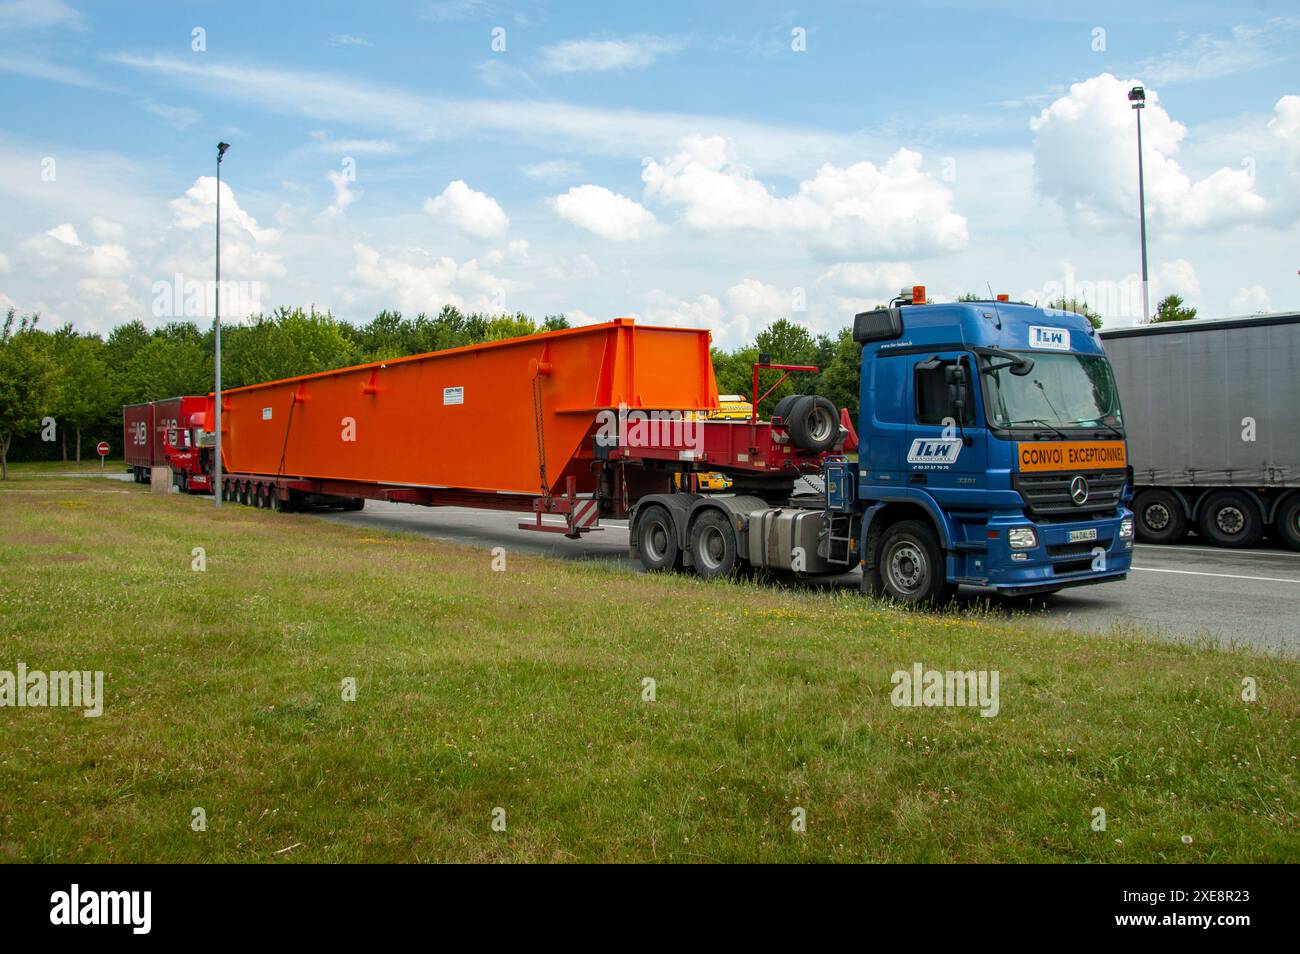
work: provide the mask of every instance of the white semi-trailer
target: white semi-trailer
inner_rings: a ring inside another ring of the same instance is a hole
[[[1249,317],[1163,323],[1100,332],[1122,399],[1135,492],[1133,504],[1138,538],[1151,543],[1175,543],[1194,527],[1205,541],[1225,548],[1254,546],[1266,532],[1293,549],[1300,549],[1300,312]]]

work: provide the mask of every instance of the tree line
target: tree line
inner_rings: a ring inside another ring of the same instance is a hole
[[[180,320],[150,329],[139,319],[117,326],[105,337],[77,332],[70,324],[48,331],[39,327],[39,316],[20,316],[10,307],[0,333],[0,475],[7,477],[8,460],[81,460],[99,440],[108,440],[113,453],[121,453],[121,406],[180,395],[208,393],[214,384],[214,333],[211,327]],[[222,386],[232,388],[264,381],[570,327],[564,314],[547,315],[540,322],[526,315],[465,313],[449,304],[432,317],[422,312],[413,318],[386,309],[364,325],[354,325],[327,312],[285,308],[222,326]],[[765,355],[772,363],[815,366],[819,372],[794,374],[760,404],[760,414],[769,414],[776,401],[790,393],[822,394],[857,418],[859,349],[847,326],[834,335],[818,334],[784,317],[758,333],[752,343],[730,350],[714,347],[712,354],[719,392],[752,399],[752,365]],[[1174,295],[1159,304],[1155,321],[1185,320],[1197,314]],[[1062,300],[1051,305],[1083,314],[1100,327],[1101,319],[1084,302]],[[780,372],[765,371],[760,380],[760,394],[779,378]],[[960,300],[979,300],[977,295],[963,295]]]

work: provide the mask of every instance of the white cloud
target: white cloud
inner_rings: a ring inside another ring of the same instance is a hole
[[[530,178],[545,182],[552,182],[575,177],[581,174],[582,170],[579,164],[571,160],[548,160],[541,162],[520,166],[520,171]]]
[[[554,210],[559,217],[610,241],[625,241],[639,239],[655,230],[656,222],[654,215],[633,200],[602,187],[589,184],[573,188],[552,200]]]
[[[99,240],[120,242],[126,238],[126,227],[101,216],[93,216],[90,220],[91,231]]]
[[[1040,193],[1055,200],[1072,221],[1102,229],[1129,228],[1138,211],[1138,195],[1135,120],[1126,96],[1134,81],[1122,81],[1107,72],[1071,86],[1069,90],[1029,122],[1034,133],[1035,183]],[[1148,89],[1142,122],[1148,227],[1179,232],[1220,228],[1260,219],[1267,210],[1267,203],[1255,190],[1255,180],[1245,168],[1223,167],[1198,180],[1191,178],[1174,158],[1188,130],[1160,107],[1156,91]]]
[[[367,154],[372,155],[388,155],[398,152],[398,145],[392,139],[365,139],[357,138],[337,140],[330,138],[327,133],[317,131],[310,134],[314,141],[311,148],[320,152],[343,155]]]
[[[1265,288],[1257,284],[1239,288],[1231,300],[1230,307],[1231,314],[1240,315],[1271,312],[1272,307],[1269,295]]]
[[[334,199],[324,213],[330,217],[338,216],[355,200],[356,195],[352,190],[352,184],[354,176],[343,170],[332,170],[326,174],[334,189]]]
[[[162,119],[171,125],[179,129],[185,129],[192,125],[201,118],[201,114],[196,110],[186,107],[178,107],[161,104],[148,100],[142,100],[137,104],[143,109]]]
[[[961,250],[968,241],[966,219],[952,211],[952,194],[946,187],[921,170],[921,155],[901,148],[880,167],[865,161],[842,167],[824,163],[812,179],[801,182],[795,195],[779,197],[734,158],[734,147],[722,137],[688,136],[679,142],[679,153],[661,162],[646,160],[642,175],[648,198],[683,207],[683,222],[695,229],[710,233],[740,230],[797,235],[815,247],[864,255],[911,253],[938,254]]]
[[[495,11],[494,5],[486,0],[436,0],[425,7],[425,16],[436,22],[451,22],[478,18],[492,15]]]
[[[109,56],[111,62],[157,75],[203,92],[256,105],[261,110],[402,133],[420,141],[485,138],[515,144],[522,140],[541,142],[558,151],[571,146],[586,152],[640,159],[703,127],[731,140],[754,167],[781,172],[838,156],[848,156],[879,151],[883,146],[867,136],[808,126],[745,120],[732,117],[583,106],[536,99],[451,99],[422,96],[396,87],[363,83],[339,73],[307,72],[233,65],[209,58],[149,56],[121,53]]]
[[[0,4],[0,29],[32,29],[56,26],[71,26],[79,28],[83,25],[82,14],[61,0],[8,0]]]
[[[488,273],[474,259],[461,264],[446,256],[399,257],[385,254],[362,243],[353,245],[355,260],[354,273],[364,287],[382,293],[385,300],[395,301],[401,310],[411,313],[439,311],[446,303],[462,308],[495,312],[503,310],[503,295],[512,287],[512,283]]]
[[[1258,26],[1235,25],[1226,35],[1202,34],[1182,37],[1178,48],[1158,58],[1146,61],[1137,71],[1151,82],[1168,84],[1219,78],[1278,64],[1296,56],[1296,45],[1292,33],[1300,27],[1300,18],[1275,17]]]
[[[656,289],[646,294],[644,307],[637,318],[645,324],[674,327],[705,328],[715,332],[715,343],[720,343],[724,340],[739,342],[748,335],[748,325],[742,320],[732,323],[719,299],[709,294],[702,294],[692,301],[682,299],[662,290]]]
[[[792,291],[779,288],[752,278],[747,278],[728,289],[725,296],[732,315],[732,321],[741,323],[744,328],[765,326],[775,320],[792,317],[794,306]]]
[[[674,52],[680,48],[680,43],[659,37],[645,35],[615,40],[602,40],[592,39],[568,41],[545,47],[542,51],[543,69],[552,72],[585,72],[642,68],[651,64],[660,55]]]
[[[173,226],[186,231],[214,227],[216,218],[216,178],[211,176],[199,176],[183,195],[168,203],[173,215]],[[278,241],[281,232],[271,228],[261,228],[254,217],[241,208],[228,183],[222,182],[221,191],[223,240],[227,229],[234,228],[259,243]]]
[[[124,246],[112,242],[89,246],[82,242],[72,223],[64,223],[20,242],[20,248],[33,257],[37,273],[50,278],[65,267],[77,268],[91,275],[103,277],[119,277],[129,273],[131,266],[130,255]]]
[[[363,37],[349,34],[333,34],[328,43],[333,46],[374,47],[373,43]]]
[[[56,63],[36,57],[9,52],[0,58],[0,71],[63,84],[98,90],[115,91],[114,87],[104,83],[82,70]]]
[[[493,238],[505,232],[509,225],[508,218],[496,200],[484,193],[473,190],[462,180],[455,180],[450,183],[439,196],[425,200],[424,209],[434,219],[451,225],[469,236],[482,239]]]
[[[0,272],[7,272],[10,268],[10,263],[8,258],[4,253],[0,253]]]
[[[1280,98],[1274,106],[1275,116],[1268,122],[1268,127],[1273,136],[1280,140],[1295,145],[1300,145],[1300,96],[1294,95],[1287,95]]]
[[[1157,281],[1161,295],[1172,293],[1178,294],[1186,299],[1201,294],[1201,285],[1193,265],[1185,259],[1177,259],[1161,264],[1157,272]]]

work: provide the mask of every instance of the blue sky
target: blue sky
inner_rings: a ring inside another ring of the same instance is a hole
[[[940,297],[989,288],[1031,301],[1078,292],[1116,325],[1138,321],[1135,137],[1124,91],[1142,81],[1153,99],[1143,116],[1154,293],[1180,292],[1206,316],[1300,308],[1300,7],[1295,4],[1029,3],[730,4],[426,3],[78,3],[73,0],[0,0],[0,303],[101,332],[126,319],[209,318],[215,141],[233,143],[223,168],[223,257],[233,310],[311,304],[361,322],[382,308],[436,312],[443,304],[600,320],[627,313],[646,321],[711,327],[720,344],[739,344],[776,317],[790,316],[824,332],[916,280]]]

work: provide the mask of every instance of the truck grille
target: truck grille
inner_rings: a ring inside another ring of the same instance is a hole
[[[1079,473],[1053,473],[1049,474],[1023,473],[1013,475],[1012,486],[1021,496],[1030,515],[1037,519],[1050,521],[1071,520],[1115,510],[1119,505],[1126,477],[1125,470],[1108,470]],[[1089,496],[1082,505],[1076,505],[1071,496],[1071,483],[1077,475],[1083,477],[1088,484]]]
[[[1049,556],[1055,559],[1081,558],[1086,557],[1090,558],[1094,549],[1099,547],[1108,551],[1111,543],[1110,537],[1098,540],[1064,544],[1049,545],[1047,549]]]

